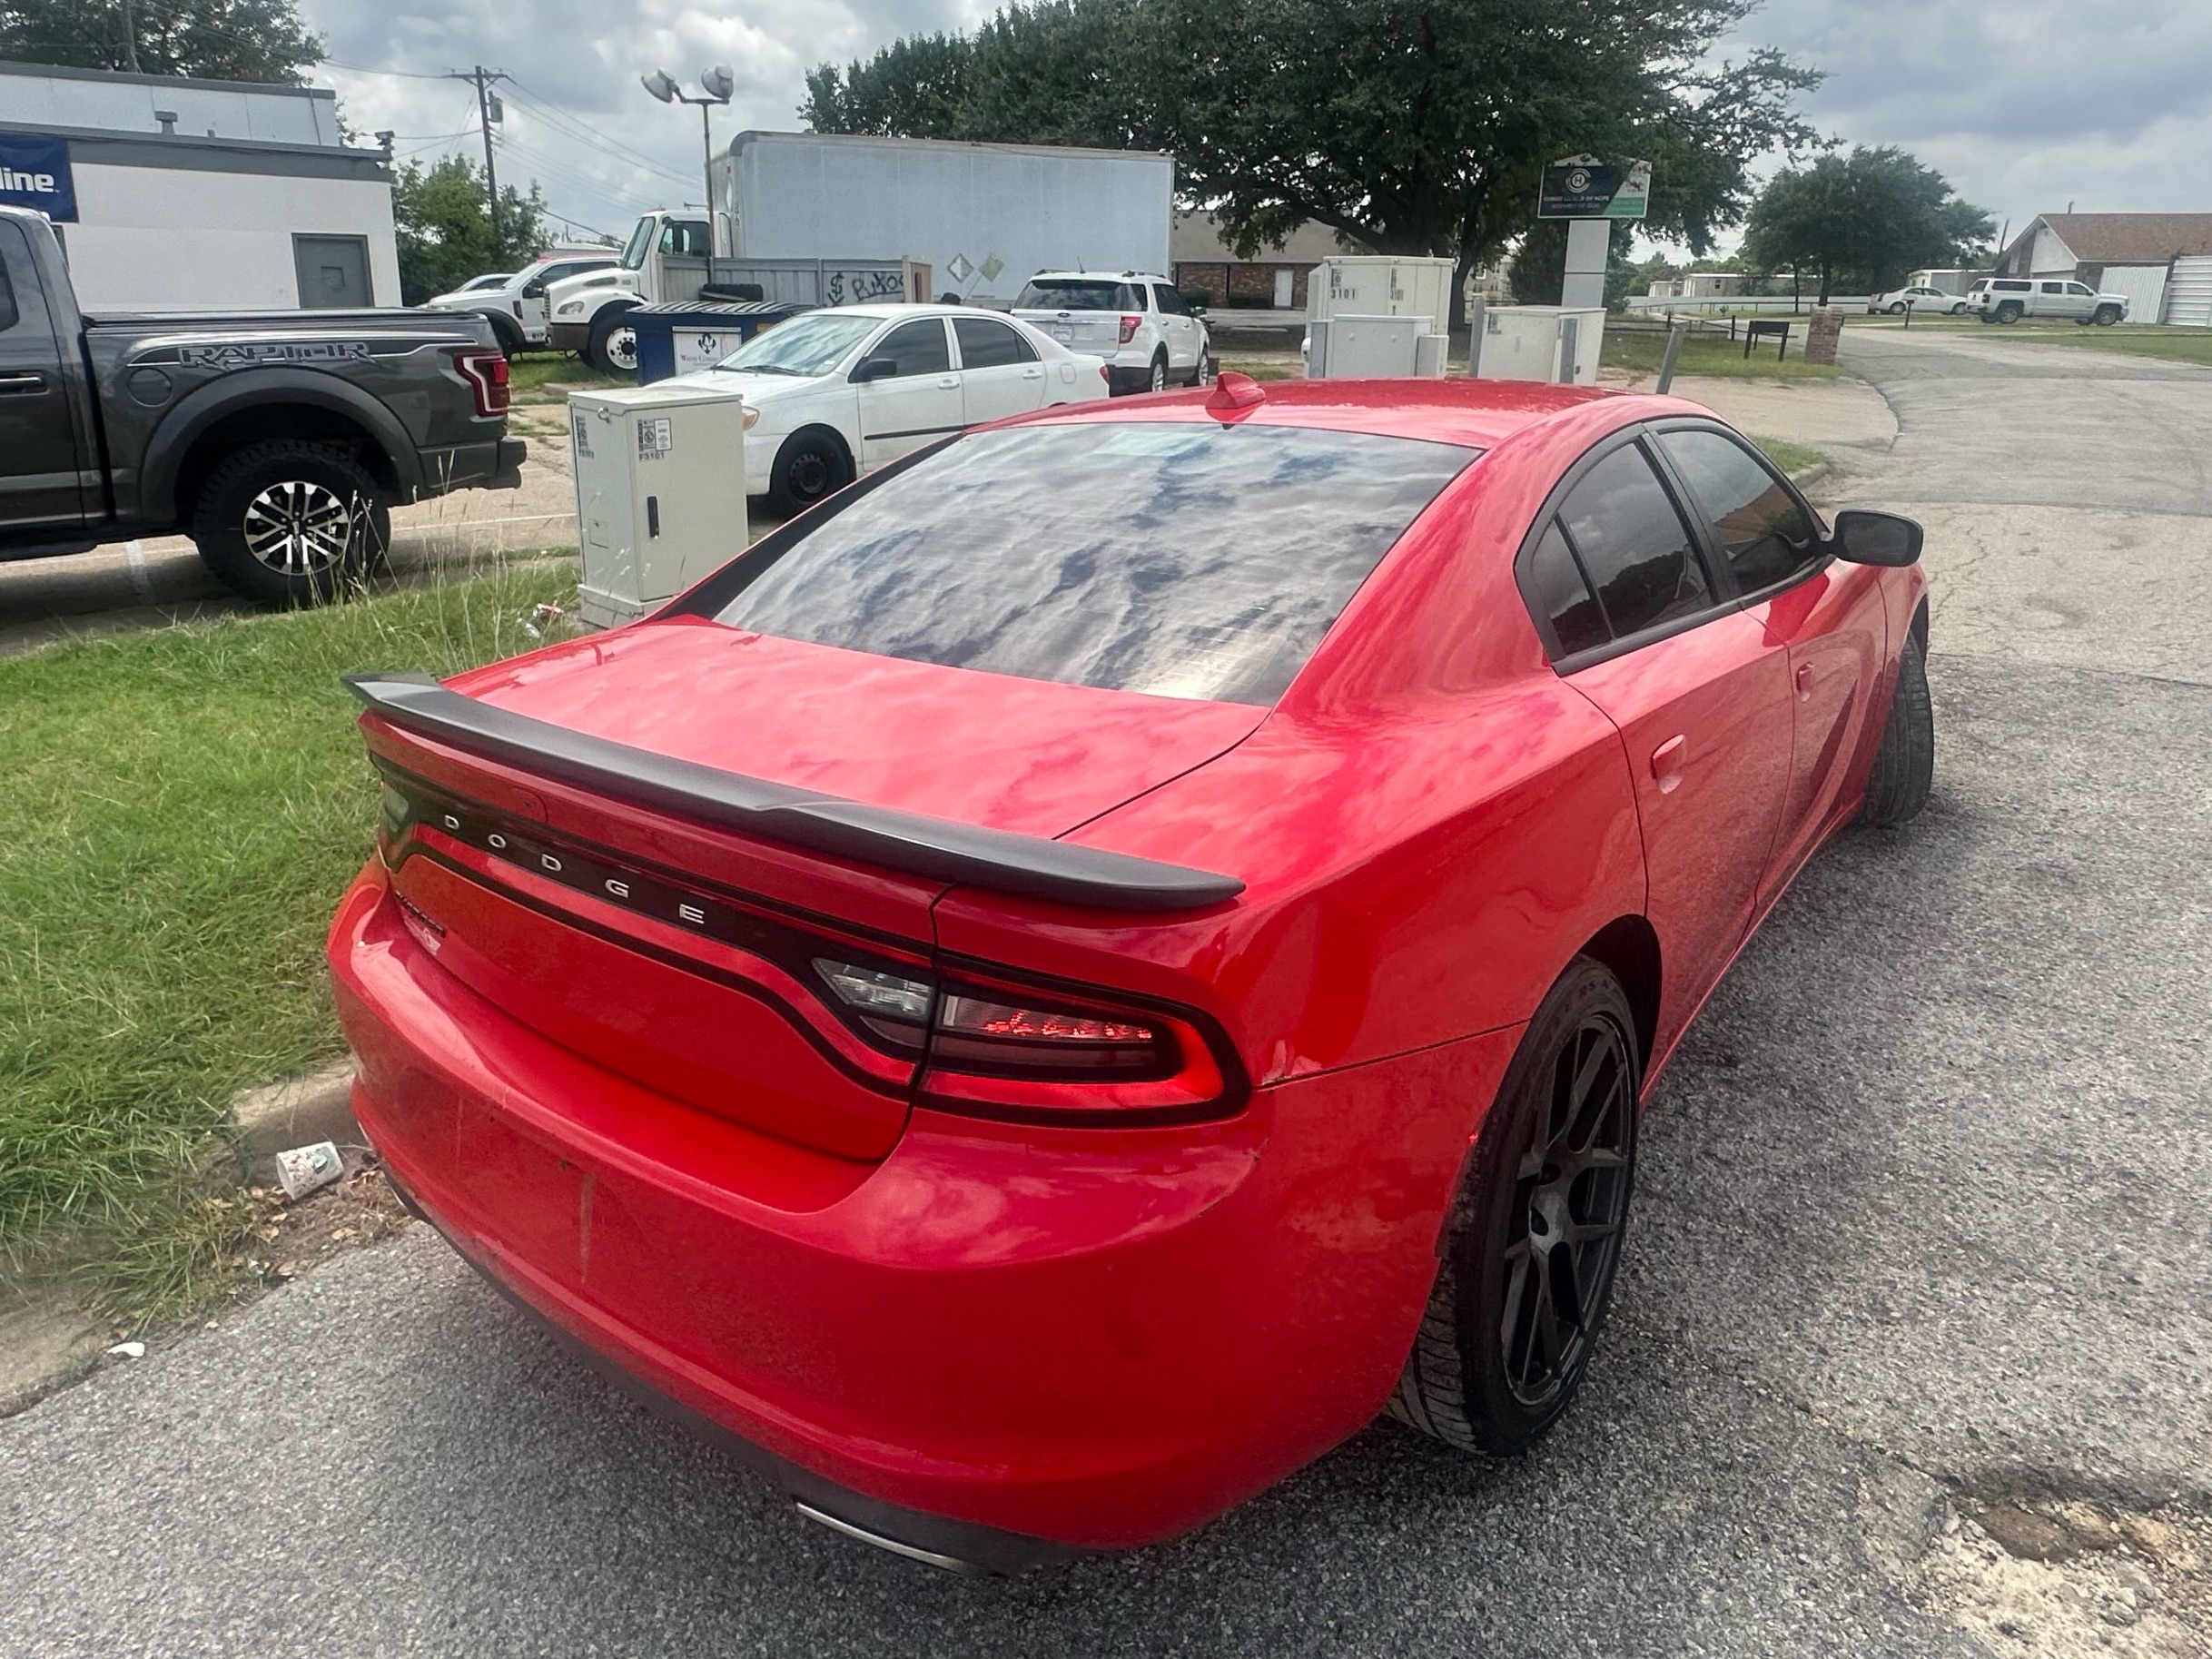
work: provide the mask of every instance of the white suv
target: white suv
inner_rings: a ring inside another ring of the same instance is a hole
[[[1176,383],[1195,387],[1209,378],[1210,341],[1202,316],[1190,311],[1168,278],[1130,272],[1110,273],[1047,272],[1033,276],[1016,300],[1011,312],[1072,350],[1104,359],[1114,392],[1156,391]]]
[[[2129,299],[2126,294],[2097,291],[2082,282],[2063,279],[1984,278],[1975,281],[1967,297],[1968,307],[1985,323],[2015,323],[2023,317],[2069,318],[2080,324],[2111,325],[2125,321]]]

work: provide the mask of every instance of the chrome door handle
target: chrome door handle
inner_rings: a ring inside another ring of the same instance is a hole
[[[0,394],[21,395],[44,391],[48,384],[44,374],[35,371],[0,375]]]

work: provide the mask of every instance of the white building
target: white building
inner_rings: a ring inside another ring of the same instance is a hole
[[[384,153],[346,147],[338,130],[333,93],[324,89],[131,74],[0,62],[0,203],[43,209],[55,221],[81,305],[89,311],[331,308],[400,302],[390,160]]]

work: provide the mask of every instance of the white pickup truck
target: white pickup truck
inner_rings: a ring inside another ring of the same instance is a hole
[[[2069,279],[1991,277],[1976,280],[1966,298],[1967,308],[1985,323],[2012,324],[2023,318],[2066,318],[2083,325],[2109,326],[2126,320],[2129,298],[2125,294],[2098,291],[2079,281]]]

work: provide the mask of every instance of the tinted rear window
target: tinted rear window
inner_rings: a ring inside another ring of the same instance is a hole
[[[720,621],[735,627],[894,657],[1091,686],[1265,705],[1276,701],[1359,586],[1413,519],[1477,453],[1467,448],[1386,436],[1205,422],[1083,422],[979,433],[960,439],[881,483],[787,542],[739,559],[700,595]]]
[[[1051,280],[1032,281],[1024,289],[1014,305],[1016,310],[1042,309],[1074,311],[1126,311],[1137,305],[1133,291],[1127,285],[1109,281]]]

